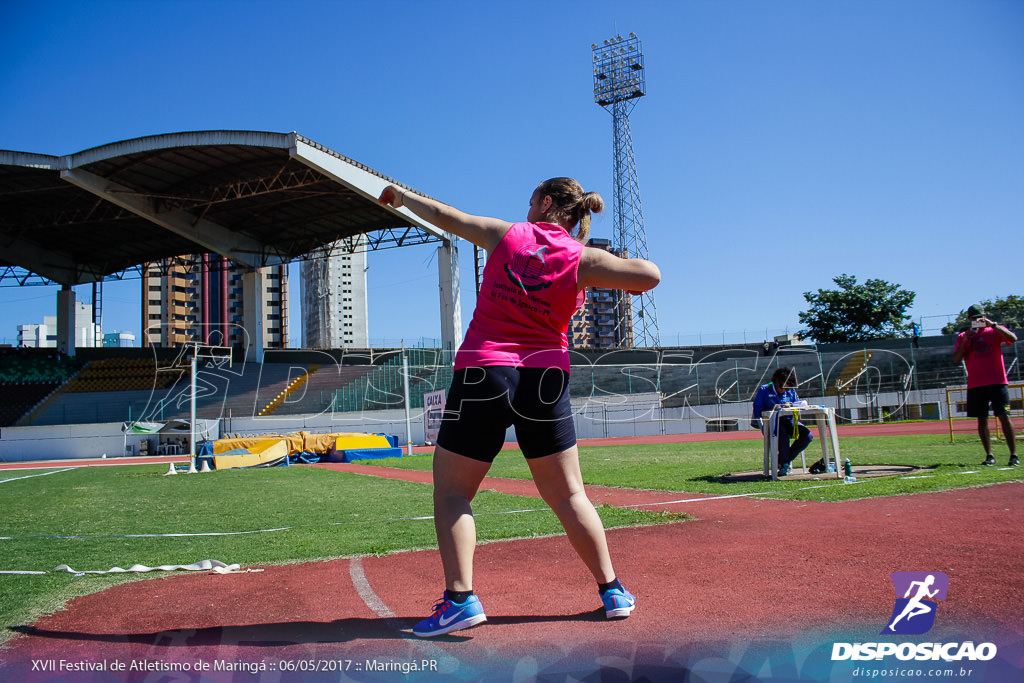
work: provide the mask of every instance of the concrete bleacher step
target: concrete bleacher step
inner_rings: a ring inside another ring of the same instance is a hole
[[[331,398],[334,392],[342,388],[362,381],[372,371],[374,366],[368,365],[327,365],[322,367],[308,378],[305,384],[305,390],[300,398],[290,401],[283,402],[275,411],[275,415],[315,414],[331,409]]]
[[[78,373],[76,373],[67,378],[27,411],[15,422],[15,426],[29,426],[33,424],[33,420],[41,415],[63,395],[65,387],[74,380],[74,379],[82,369],[79,369]]]
[[[867,366],[873,354],[870,350],[863,351],[865,352],[852,355],[847,362],[835,382],[826,387],[826,396],[836,396],[842,393],[846,393],[847,389],[855,378],[859,376]]]
[[[216,368],[197,372],[197,417],[208,419],[227,417],[255,417],[260,407],[268,404],[271,398],[282,392],[290,382],[294,366],[287,364],[236,363],[232,368]],[[188,378],[171,388],[169,395],[173,403],[169,408],[169,417],[186,418],[190,414]]]
[[[265,416],[273,414],[291,395],[301,387],[306,384],[309,379],[321,366],[320,364],[312,364],[306,370],[304,374],[294,380],[267,405],[258,412],[259,416]]]
[[[17,426],[27,413],[31,412],[35,407],[42,403],[60,387],[60,383],[52,382],[27,382],[18,384],[16,391],[4,392],[0,400],[0,427]]]

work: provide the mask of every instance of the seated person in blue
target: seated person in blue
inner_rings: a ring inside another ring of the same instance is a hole
[[[796,393],[797,379],[795,371],[787,367],[780,367],[772,375],[772,381],[759,387],[754,398],[753,404],[752,427],[761,428],[761,413],[770,410],[777,406],[789,407],[799,400]],[[778,419],[778,476],[787,476],[791,470],[791,463],[811,442],[813,438],[808,428],[803,423],[798,423],[798,435],[796,441],[792,442],[793,430],[793,420],[791,415]]]

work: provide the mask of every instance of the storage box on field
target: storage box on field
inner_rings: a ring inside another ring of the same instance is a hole
[[[845,408],[835,411],[838,417],[853,423],[867,422],[872,421],[877,421],[878,409],[872,406],[862,406],[851,408]]]
[[[878,406],[863,406],[858,409],[860,422],[878,422],[880,413]]]
[[[940,407],[938,402],[928,402],[920,404],[921,419],[938,420],[942,419]]]
[[[738,431],[738,418],[710,418],[705,420],[707,432],[725,432]]]
[[[882,411],[883,419],[887,421],[897,421],[907,419],[907,411],[903,405],[892,405],[890,406],[883,406]]]

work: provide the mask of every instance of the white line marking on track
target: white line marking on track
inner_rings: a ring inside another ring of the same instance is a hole
[[[406,624],[396,616],[372,589],[365,575],[361,558],[351,558],[350,563],[350,576],[356,591],[370,609],[384,619],[390,627],[404,634],[408,632]],[[459,667],[459,660],[453,657],[435,644],[429,641],[416,639],[410,641],[411,647],[424,653],[426,657],[437,661],[439,671],[446,673],[454,673]]]
[[[386,619],[392,619],[396,616],[378,596],[373,591],[363,569],[361,558],[352,558],[350,561],[350,576],[357,592],[367,606],[378,615]],[[396,622],[401,624],[404,629],[404,623]]]
[[[764,495],[769,495],[774,492],[752,492],[754,493],[737,494],[689,499],[682,499],[669,501],[633,504],[620,506],[618,507],[649,507],[663,505],[704,502],[717,500]]]

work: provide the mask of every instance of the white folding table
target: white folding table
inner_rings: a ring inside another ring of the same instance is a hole
[[[778,420],[783,417],[794,417],[794,430],[798,429],[796,423],[802,418],[807,426],[816,426],[818,430],[818,439],[821,444],[824,463],[827,469],[831,460],[836,463],[836,476],[841,478],[839,446],[833,408],[819,405],[802,405],[794,407],[777,406],[772,410],[762,412],[762,431],[764,444],[763,465],[763,475],[771,475],[772,480],[778,480]],[[814,421],[808,425],[807,417],[813,417]],[[806,472],[806,459],[803,463]]]

